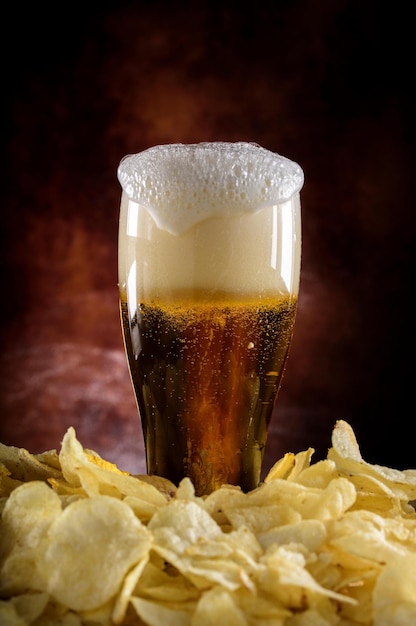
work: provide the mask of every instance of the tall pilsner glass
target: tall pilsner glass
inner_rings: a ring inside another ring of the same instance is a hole
[[[177,484],[187,475],[192,480],[197,495],[208,494],[224,483],[238,485],[247,492],[259,484],[268,427],[284,371],[295,320],[300,276],[301,250],[300,190],[303,184],[303,172],[296,163],[251,143],[213,143],[161,145],[123,158],[118,169],[118,178],[122,188],[119,233],[119,287],[122,326],[126,353],[144,436],[148,473],[165,477]]]

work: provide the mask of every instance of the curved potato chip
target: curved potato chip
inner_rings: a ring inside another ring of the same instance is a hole
[[[148,562],[148,558],[143,558],[125,577],[119,594],[118,594],[116,602],[112,612],[111,617],[113,624],[117,625],[122,623],[125,617],[127,609],[129,603],[135,587],[144,569]]]
[[[349,424],[343,420],[337,420],[332,433],[332,444],[334,448],[342,458],[358,461],[363,461],[358,443],[353,430]]]
[[[6,446],[0,442],[0,461],[10,472],[11,478],[23,482],[38,480],[46,481],[49,477],[59,478],[63,476],[60,470],[42,461],[42,455],[34,455],[30,453],[25,449],[12,446]]]
[[[158,476],[154,475],[141,474],[137,474],[133,476],[140,480],[150,484],[156,488],[160,492],[166,495],[169,499],[175,496],[177,488],[171,481],[163,477]]]
[[[82,486],[88,495],[95,496],[99,494],[122,498],[127,495],[136,497],[156,506],[164,506],[167,502],[168,498],[153,485],[118,469],[115,465],[101,460],[99,456],[85,450],[77,439],[74,428],[70,427],[64,436],[59,457],[63,475],[71,485],[77,487]]]
[[[249,622],[241,609],[240,609],[230,593],[218,587],[215,587],[204,594],[199,601],[192,617],[191,626],[217,626],[223,622],[225,615],[227,626],[248,626]]]
[[[258,539],[262,547],[265,549],[274,544],[280,545],[294,543],[302,544],[310,552],[317,551],[323,544],[327,537],[326,527],[320,520],[300,520],[299,522],[280,526],[258,535]]]
[[[303,469],[303,471],[296,477],[296,482],[307,487],[320,488],[322,489],[327,487],[330,481],[339,477],[335,462],[328,459],[319,461]]]
[[[306,451],[300,452],[295,455],[295,463],[293,468],[287,476],[287,480],[292,481],[296,481],[299,475],[306,469],[310,466],[311,459],[315,451],[313,448],[308,448]]]
[[[370,464],[363,460],[359,448],[354,432],[350,425],[342,419],[336,422],[332,435],[332,443],[333,447],[328,450],[328,458],[335,462],[339,471],[343,473],[346,477],[358,474],[366,473],[384,483],[401,499],[406,501],[416,499],[416,470],[399,470],[377,465]]]
[[[43,552],[47,543],[47,532],[51,524],[58,518],[62,511],[62,506],[60,498],[46,483],[39,481],[32,481],[21,485],[11,493],[5,505],[0,522],[0,594],[17,594],[25,592],[27,589],[44,590],[42,571],[37,568],[37,559]]]
[[[161,560],[160,566],[151,561],[146,564],[135,591],[135,595],[146,598],[151,601],[169,602],[182,603],[187,602],[193,605],[199,598],[201,593],[188,579],[183,576],[175,575],[165,567],[165,562]]]
[[[289,599],[289,604],[300,607],[305,604],[305,592],[309,591],[313,594],[319,594],[335,600],[341,602],[356,604],[356,601],[345,595],[338,593],[333,590],[324,587],[316,581],[306,568],[304,556],[294,548],[289,546],[278,546],[274,545],[269,548],[266,553],[260,560],[267,567],[263,571],[260,577],[260,586],[268,593],[274,596],[284,604]]]
[[[295,465],[295,453],[286,453],[281,459],[274,463],[274,464],[270,469],[264,480],[265,484],[266,483],[277,478],[286,478]]]
[[[230,558],[230,554],[233,550],[226,542],[226,536],[206,511],[193,501],[173,500],[169,506],[159,510],[148,524],[148,529],[153,533],[154,541],[153,549],[193,583],[198,588],[208,588],[214,583],[219,584],[227,589],[235,589],[247,583],[243,574],[241,566],[237,561]]]
[[[191,610],[184,608],[172,607],[159,603],[152,602],[138,597],[132,597],[131,602],[137,614],[147,626],[190,626],[191,622]]]
[[[49,528],[47,548],[36,564],[44,576],[46,590],[57,600],[71,609],[81,611],[91,610],[101,606],[117,594],[128,571],[142,560],[147,559],[152,542],[151,534],[136,517],[128,505],[119,500],[106,496],[99,496],[78,500],[69,505]]]
[[[416,535],[416,470],[399,471],[368,464],[362,459],[354,433],[347,423],[338,421],[333,432],[333,445],[326,460],[311,464],[312,449],[285,456],[258,488],[248,493],[226,484],[208,496],[196,497],[192,482],[185,478],[177,487],[159,477],[133,476],[80,445],[73,429],[68,429],[58,458],[55,452],[34,455],[12,448],[0,449],[0,624],[7,626],[80,626],[84,624],[128,626],[209,626],[216,623],[257,626],[334,626],[358,624],[365,626],[410,626],[416,623],[415,609]]]
[[[356,496],[356,491],[353,485],[345,478],[335,478],[323,489],[308,487],[298,483],[280,479],[276,479],[262,485],[246,495],[245,506],[253,504],[262,505],[280,504],[284,507],[288,506],[299,513],[305,519],[329,519],[338,517],[354,503]]]
[[[0,600],[0,623],[3,626],[27,626],[27,624],[23,618],[19,616],[16,608],[12,597],[12,599],[4,601]]]
[[[415,584],[416,562],[416,554],[408,554],[404,552],[394,556],[380,574],[375,585],[374,594],[374,621],[377,626],[414,626],[416,623],[416,603]]]
[[[3,626],[25,626],[34,622],[41,616],[49,601],[49,595],[46,593],[35,593],[25,593],[11,598],[9,602],[4,602],[0,601],[0,624]]]

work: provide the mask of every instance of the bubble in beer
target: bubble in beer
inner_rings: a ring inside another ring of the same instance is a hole
[[[158,227],[171,233],[178,235],[200,221],[218,215],[224,216],[244,212],[254,212],[266,207],[286,202],[303,187],[303,172],[300,166],[287,158],[263,148],[257,144],[244,142],[207,142],[195,144],[171,144],[156,146],[136,154],[128,155],[121,160],[118,170],[118,178],[124,192],[133,201],[144,206],[152,216]]]

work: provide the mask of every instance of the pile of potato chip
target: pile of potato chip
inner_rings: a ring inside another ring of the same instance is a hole
[[[364,462],[352,429],[345,421],[336,422],[327,459],[311,464],[313,449],[297,454],[288,453],[276,463],[261,486],[247,494],[232,486],[224,486],[207,497],[196,497],[191,481],[185,478],[177,487],[162,478],[129,475],[80,444],[72,427],[65,434],[59,454],[53,451],[32,455],[27,450],[0,445],[0,626],[150,625],[155,626],[326,626],[331,625],[412,626],[416,625],[416,514],[412,501],[416,499],[416,470],[399,471]]]

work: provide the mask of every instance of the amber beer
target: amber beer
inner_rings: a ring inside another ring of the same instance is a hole
[[[143,430],[148,473],[167,477],[177,485],[184,476],[190,476],[198,495],[207,494],[224,483],[239,485],[246,492],[259,484],[267,431],[284,372],[295,321],[300,273],[300,209],[299,192],[303,183],[303,172],[297,164],[253,144],[239,143],[208,143],[202,144],[159,146],[121,160],[118,174],[122,189],[119,235],[119,281],[122,327],[128,363]]]

